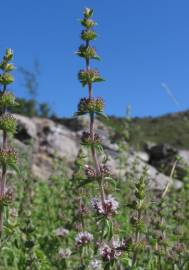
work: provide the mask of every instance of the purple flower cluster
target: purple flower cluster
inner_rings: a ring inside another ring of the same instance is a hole
[[[100,136],[96,133],[94,134],[94,138],[92,138],[90,132],[86,132],[84,131],[82,135],[82,136],[81,140],[83,144],[99,144],[101,143],[101,139]]]
[[[94,169],[88,165],[85,165],[85,174],[87,177],[88,178],[95,178],[96,177],[96,173]]]
[[[109,244],[105,243],[100,247],[99,252],[101,256],[104,261],[111,261],[116,259],[120,256],[122,252],[121,252],[120,248],[122,245],[120,241],[118,240],[112,240]]]
[[[105,199],[103,203],[99,198],[93,198],[91,203],[93,208],[97,213],[98,214],[106,216],[111,216],[116,214],[119,204],[112,196],[113,195],[108,195],[106,199]]]
[[[88,178],[93,178],[97,177],[97,173],[96,172],[91,166],[87,165],[85,165],[85,173]],[[102,177],[106,177],[111,175],[111,168],[110,170],[109,166],[105,165],[100,165],[100,172]]]
[[[87,213],[88,211],[88,210],[85,205],[84,203],[81,203],[79,207],[78,213],[81,215],[83,215]]]
[[[109,166],[105,165],[101,165],[100,167],[101,175],[104,177],[110,176],[111,172],[111,170]]]
[[[81,246],[83,246],[89,244],[93,239],[93,235],[88,232],[80,232],[76,237],[75,239],[76,245],[80,247]]]

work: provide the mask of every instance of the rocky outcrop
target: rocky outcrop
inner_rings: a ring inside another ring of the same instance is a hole
[[[56,158],[64,161],[70,172],[80,147],[80,137],[84,129],[88,128],[88,118],[74,119],[64,119],[66,120],[56,122],[49,119],[39,118],[30,118],[19,115],[15,115],[18,121],[18,131],[15,137],[21,148],[30,147],[31,143],[33,145],[32,162],[31,166],[33,175],[38,178],[47,179],[51,175],[53,167],[54,158]],[[150,187],[157,189],[163,189],[171,179],[167,176],[160,172],[161,162],[164,162],[169,165],[170,161],[170,157],[174,156],[179,152],[167,146],[153,146],[146,152],[136,152],[127,145],[127,149],[124,153],[122,150],[122,160],[120,160],[120,155],[119,146],[115,143],[111,143],[110,138],[113,132],[112,129],[104,125],[101,121],[97,120],[95,123],[95,127],[102,139],[104,148],[109,157],[108,163],[112,168],[112,170],[116,177],[120,176],[126,181],[129,176],[132,172],[134,163],[136,164],[135,169],[137,174],[140,174],[145,166],[148,170]],[[182,153],[189,165],[189,154],[182,152]],[[181,182],[176,181],[178,188]]]
[[[189,165],[189,151],[185,150],[180,150],[173,147],[167,144],[161,144],[157,145],[153,145],[151,148],[148,149],[149,158],[150,156],[149,162],[152,166],[156,168],[157,170],[162,172],[168,176],[170,175],[173,167],[176,161],[176,163],[175,174],[177,178],[182,179],[186,178],[187,172],[187,168]]]

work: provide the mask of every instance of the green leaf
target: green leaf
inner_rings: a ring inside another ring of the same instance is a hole
[[[113,225],[111,221],[109,221],[108,224],[108,239],[111,240],[113,235]]]
[[[95,146],[97,150],[101,153],[104,153],[104,149],[103,149],[102,145],[99,144]]]
[[[98,77],[99,78],[96,78],[92,81],[95,82],[102,82],[106,81],[102,78]]]
[[[111,265],[110,265],[109,261],[108,264],[107,262],[104,268],[104,270],[110,270]]]
[[[86,185],[91,183],[94,182],[94,181],[93,177],[92,179],[84,179],[77,187],[79,188]]]
[[[97,55],[92,58],[99,61],[102,59]]]
[[[103,112],[96,112],[96,115],[100,116],[104,118],[108,119],[108,116]]]
[[[16,163],[10,163],[9,166],[10,167],[19,175],[20,175],[20,170]]]

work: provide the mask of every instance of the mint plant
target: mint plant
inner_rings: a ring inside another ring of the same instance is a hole
[[[9,85],[13,83],[14,79],[11,73],[14,69],[14,65],[11,62],[13,58],[13,52],[11,49],[7,49],[2,61],[1,60],[0,67],[1,72],[0,77],[0,85],[1,89],[0,96],[0,108],[1,112],[0,121],[0,128],[3,134],[2,137],[2,145],[0,149],[0,162],[2,170],[0,181],[0,237],[2,236],[3,228],[3,213],[4,207],[11,203],[12,199],[12,192],[8,189],[6,185],[7,171],[8,168],[12,168],[18,172],[18,169],[16,164],[17,160],[15,150],[9,144],[9,136],[14,134],[16,131],[16,119],[9,113],[9,109],[16,105],[15,98],[13,94],[8,89]]]
[[[93,15],[93,10],[87,7],[84,11],[81,23],[84,28],[81,33],[81,38],[83,42],[80,46],[77,52],[78,56],[84,59],[85,63],[85,69],[81,69],[78,74],[78,79],[83,87],[87,87],[88,92],[87,97],[81,98],[78,107],[77,116],[89,114],[89,127],[88,131],[84,131],[81,140],[81,144],[91,150],[92,164],[85,164],[85,174],[87,178],[86,183],[97,183],[98,185],[99,194],[92,199],[91,203],[96,221],[98,225],[98,235],[96,241],[98,241],[98,245],[94,248],[100,256],[106,270],[111,269],[114,265],[121,254],[122,254],[121,249],[122,244],[119,240],[114,238],[113,222],[113,218],[117,213],[119,204],[112,194],[108,194],[108,181],[111,180],[111,170],[102,159],[101,154],[103,151],[102,142],[100,136],[96,133],[94,125],[96,116],[103,117],[105,116],[104,111],[104,101],[102,97],[93,97],[93,85],[96,83],[103,82],[104,80],[97,69],[91,67],[91,60],[100,60],[95,48],[90,43],[96,39],[97,35],[94,29],[96,22],[92,19]],[[90,233],[84,231],[79,234],[87,242],[92,242],[93,237]],[[96,264],[96,261],[91,263]]]

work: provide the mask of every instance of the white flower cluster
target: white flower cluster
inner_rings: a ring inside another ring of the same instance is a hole
[[[55,232],[56,236],[60,237],[64,237],[68,235],[69,234],[69,230],[68,230],[64,228],[60,227],[58,228],[57,228]]]
[[[58,252],[60,258],[62,259],[66,259],[70,257],[71,253],[71,250],[69,248],[65,249],[60,248],[62,249],[59,250],[59,254]]]
[[[116,199],[111,196],[113,195],[108,195],[106,199],[105,198],[104,203],[98,198],[93,198],[91,202],[92,204],[92,206],[97,213],[103,215],[107,216],[111,216],[117,213],[117,211],[119,204],[116,200]]]
[[[89,265],[90,269],[92,268],[94,270],[100,270],[102,266],[102,265],[100,260],[94,259],[95,260],[91,261]]]

